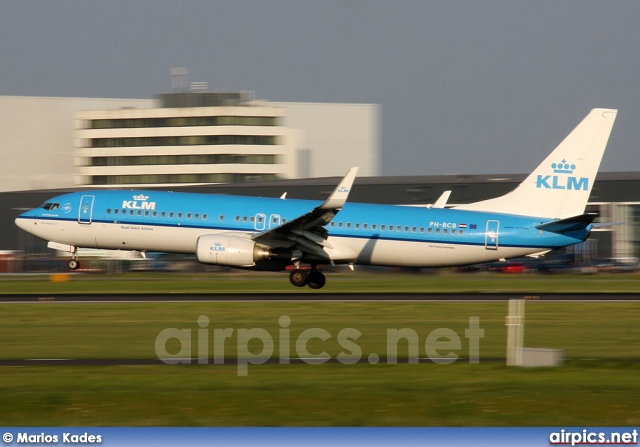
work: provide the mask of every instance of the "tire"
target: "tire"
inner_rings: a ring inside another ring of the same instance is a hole
[[[326,283],[326,278],[324,274],[318,271],[312,270],[308,276],[308,286],[313,289],[319,289],[323,287]]]
[[[290,274],[290,280],[291,284],[297,287],[303,287],[308,284],[309,278],[309,277],[305,271],[298,269],[294,269]]]
[[[70,270],[76,270],[79,268],[80,264],[78,260],[73,259],[68,262],[68,266]]]

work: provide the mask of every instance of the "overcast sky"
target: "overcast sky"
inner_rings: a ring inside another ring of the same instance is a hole
[[[147,98],[171,90],[171,67],[188,67],[190,81],[208,81],[212,91],[254,90],[258,99],[287,102],[334,102],[377,103],[381,105],[382,175],[523,173],[531,171],[593,107],[616,108],[620,110],[600,171],[639,171],[640,163],[640,1],[520,1],[508,0],[414,1],[186,0],[32,1],[4,0],[0,5],[0,95]]]

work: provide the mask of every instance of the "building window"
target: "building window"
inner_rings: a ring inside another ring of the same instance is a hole
[[[203,154],[199,155],[171,155],[149,156],[106,156],[90,157],[89,166],[99,167],[112,166],[130,166],[153,165],[181,165],[222,164],[275,164],[279,163],[279,157],[275,154],[252,154],[248,155],[236,154]]]
[[[219,126],[278,126],[278,117],[248,116],[191,116],[193,117],[145,118],[113,119],[101,119],[89,120],[88,128],[95,129],[138,128],[173,127]]]
[[[276,137],[272,135],[194,135],[192,136],[170,136],[148,137],[129,137],[107,138],[93,138],[90,143],[90,147],[97,148],[120,147],[148,147],[171,146],[208,145],[276,145]]]
[[[279,176],[275,174],[249,174],[229,173],[207,174],[197,174],[156,174],[134,175],[99,175],[91,176],[89,184],[94,185],[100,185],[155,184],[161,183],[168,184],[193,183],[212,183],[233,182],[237,183],[263,181],[278,180]]]

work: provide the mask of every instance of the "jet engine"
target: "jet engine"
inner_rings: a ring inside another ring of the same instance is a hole
[[[199,263],[236,267],[250,267],[254,266],[256,262],[261,261],[269,260],[270,254],[268,248],[257,244],[252,240],[239,237],[221,234],[222,235],[205,235],[198,238],[196,246],[196,256]]]

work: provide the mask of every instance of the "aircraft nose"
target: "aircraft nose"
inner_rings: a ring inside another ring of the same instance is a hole
[[[29,219],[23,218],[24,214],[16,218],[15,221],[16,226],[24,230],[27,230],[27,227]]]

